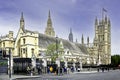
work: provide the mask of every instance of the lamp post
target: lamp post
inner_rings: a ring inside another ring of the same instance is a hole
[[[58,39],[57,41],[58,37],[56,35],[56,47],[57,59],[58,57]]]
[[[60,61],[58,53],[58,39],[57,41],[58,37],[56,35],[56,52],[57,56],[56,63],[58,66],[58,75],[60,75]]]
[[[12,63],[11,65],[12,61],[11,49],[9,47],[9,79],[12,80],[11,78],[12,76]]]

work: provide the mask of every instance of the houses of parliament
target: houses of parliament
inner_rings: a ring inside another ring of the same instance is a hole
[[[91,64],[95,65],[100,64],[110,64],[111,62],[111,23],[109,17],[106,15],[100,20],[96,17],[94,26],[95,30],[95,34],[94,36],[93,43],[90,43],[89,40],[89,36],[87,39],[87,43],[84,43],[84,37],[82,34],[81,43],[73,41],[73,36],[72,29],[70,29],[70,32],[68,36],[68,40],[63,39],[55,36],[56,35],[55,32],[54,28],[52,25],[52,20],[50,11],[49,10],[48,17],[48,21],[47,19],[46,27],[44,33],[40,33],[36,31],[33,31],[26,29],[25,25],[25,21],[23,13],[21,13],[20,24],[20,26],[17,34],[15,38],[13,36],[14,32],[13,31],[9,31],[9,33],[5,35],[0,37],[0,49],[6,51],[6,54],[9,54],[9,50],[10,48],[12,52],[11,53],[14,59],[15,58],[31,58],[33,54],[37,58],[43,58],[46,56],[45,54],[47,47],[51,44],[57,43],[56,42],[57,39],[58,41],[58,45],[59,43],[64,50],[62,53],[57,52],[63,56],[60,56],[62,61],[66,60],[69,62],[76,62],[81,61],[83,65],[84,64]],[[48,56],[47,59],[48,60],[50,60]]]

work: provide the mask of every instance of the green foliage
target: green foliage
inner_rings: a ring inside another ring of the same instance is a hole
[[[118,66],[120,63],[120,55],[115,55],[111,56],[111,64],[115,65],[113,66]]]
[[[63,47],[59,44],[55,45],[57,44],[50,44],[47,48],[46,52],[46,56],[50,56],[50,57],[53,63],[56,59],[57,58],[59,57],[57,56],[61,56],[60,52],[63,52],[63,48],[60,47]],[[58,53],[59,53],[59,54],[58,55]]]
[[[0,62],[0,66],[4,66],[7,65],[7,62]]]

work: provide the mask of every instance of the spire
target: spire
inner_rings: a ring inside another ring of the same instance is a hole
[[[95,20],[95,25],[98,25],[98,21],[97,16]]]
[[[84,44],[84,38],[82,33],[82,36],[81,43]]]
[[[72,29],[70,27],[70,33],[72,33]]]
[[[108,24],[111,24],[109,17],[108,19]]]
[[[54,28],[52,26],[52,22],[50,12],[50,10],[49,10],[47,23],[47,26],[44,33],[47,35],[51,36],[55,36]]]
[[[87,44],[89,47],[89,37],[87,37]]]
[[[72,29],[70,27],[69,39],[69,41],[73,42],[73,38]]]
[[[20,28],[24,30],[24,23],[25,25],[24,21],[23,12],[21,14],[20,24]]]
[[[49,9],[48,17],[47,26],[52,27],[52,23],[51,18],[50,11]]]
[[[109,18],[108,19],[108,26],[111,27],[111,22]]]
[[[51,18],[50,11],[49,9],[48,19],[49,18]]]

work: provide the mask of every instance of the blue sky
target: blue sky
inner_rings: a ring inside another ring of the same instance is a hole
[[[120,9],[119,11],[120,5],[119,6],[120,0],[0,0],[0,35],[4,35],[8,33],[9,30],[14,31],[15,36],[18,31],[19,27],[19,23],[21,12],[25,13],[24,14],[25,22],[25,28],[30,30],[39,31],[40,33],[44,33],[48,16],[48,12],[50,9],[51,13],[51,16],[53,24],[54,29],[55,31],[57,36],[66,39],[68,39],[69,30],[71,27],[73,32],[74,38],[74,42],[77,37],[78,42],[82,43],[81,42],[81,37],[83,33],[85,40],[85,43],[88,36],[90,37],[90,41],[91,43],[93,42],[94,34],[94,23],[96,15],[99,19],[101,19],[102,11],[103,6],[107,11],[107,13],[111,21],[111,25],[112,25],[111,29],[112,37],[112,54],[120,54],[120,40],[119,42],[120,37],[119,36],[120,32],[119,28],[120,24]]]

